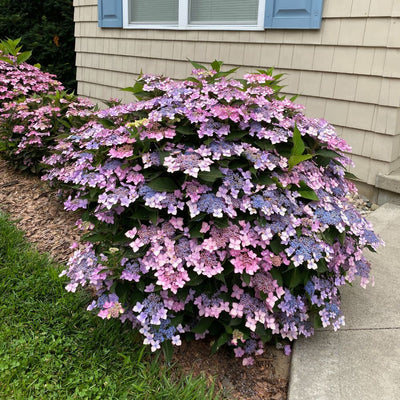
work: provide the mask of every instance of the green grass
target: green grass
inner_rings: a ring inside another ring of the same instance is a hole
[[[178,376],[177,372],[150,354],[130,328],[116,320],[104,321],[84,310],[90,299],[84,292],[72,294],[64,291],[65,280],[58,277],[60,269],[51,264],[48,257],[37,252],[24,240],[23,233],[17,230],[5,215],[0,215],[0,399],[28,400],[33,399],[118,399],[175,399],[179,400],[196,399],[202,400],[219,398],[213,387],[207,387],[204,379],[190,376]]]

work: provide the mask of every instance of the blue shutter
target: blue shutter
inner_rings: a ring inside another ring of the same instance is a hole
[[[99,27],[106,28],[120,28],[123,26],[122,11],[122,0],[98,0],[98,23]]]
[[[265,19],[264,24],[265,28],[282,29],[319,29],[321,25],[321,20],[323,4],[323,0],[266,0]]]

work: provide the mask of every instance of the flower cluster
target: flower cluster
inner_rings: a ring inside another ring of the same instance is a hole
[[[15,56],[9,55],[5,55],[0,50],[0,106],[4,103],[14,101],[21,97],[42,93],[44,94],[53,93],[64,89],[61,83],[57,81],[55,76],[51,74],[43,72],[40,69],[25,62],[18,63]]]
[[[177,81],[159,76],[143,75],[131,90],[140,101],[124,105],[118,104],[96,113],[85,125],[72,127],[70,136],[59,139],[45,162],[49,168],[44,178],[62,190],[66,210],[82,210],[88,229],[64,273],[71,280],[66,289],[74,291],[80,286],[90,286],[97,296],[89,307],[101,317],[130,321],[154,350],[180,344],[183,337],[201,338],[209,334],[215,338],[213,351],[225,344],[232,346],[236,356],[243,357],[243,364],[252,364],[252,356],[263,353],[264,344],[271,341],[283,342],[285,353],[289,351],[287,343],[301,336],[311,336],[316,325],[332,326],[336,329],[345,323],[340,308],[340,287],[360,276],[363,287],[370,281],[370,266],[363,253],[364,248],[375,250],[382,241],[374,234],[371,226],[346,199],[346,195],[357,189],[346,178],[345,168],[352,162],[343,153],[351,150],[326,121],[304,117],[301,106],[280,97],[278,80],[268,70],[245,75],[243,79],[229,79],[229,73],[220,71],[221,62],[214,62],[210,71],[197,66],[189,80]]]
[[[2,156],[18,168],[23,169],[29,169],[34,173],[40,172],[41,168],[40,163],[43,156],[49,156],[58,135],[68,133],[71,126],[80,126],[88,120],[94,107],[88,100],[79,98],[74,95],[62,91],[63,87],[55,78],[55,76],[43,72],[38,68],[25,62],[17,63],[17,57],[10,55],[4,56],[0,57],[0,147],[2,151]]]

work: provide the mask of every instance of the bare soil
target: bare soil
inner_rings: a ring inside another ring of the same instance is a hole
[[[49,253],[56,262],[65,263],[71,254],[70,246],[72,242],[79,240],[79,233],[75,228],[75,223],[79,216],[78,214],[64,211],[62,203],[54,191],[36,177],[24,174],[14,170],[4,161],[0,159],[0,210],[11,215],[20,229],[24,231],[28,240],[36,245],[39,251]],[[183,343],[181,347],[177,349],[174,360],[185,373],[202,374],[210,378],[214,376],[218,388],[223,390],[228,399],[243,400],[286,400],[287,392],[290,358],[284,355],[282,351],[271,346],[267,348],[265,353],[257,358],[253,366],[242,367],[240,360],[234,358],[228,349],[222,349],[215,355],[210,354],[210,341],[205,340],[187,343]]]

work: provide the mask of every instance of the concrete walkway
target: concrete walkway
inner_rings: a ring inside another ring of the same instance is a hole
[[[386,246],[379,248],[378,253],[369,253],[368,258],[372,263],[372,273],[375,277],[375,286],[364,289],[356,285],[343,289],[343,309],[347,325],[338,331],[320,330],[310,339],[298,340],[294,347],[291,365],[288,400],[400,400],[400,205],[385,204],[367,217],[373,223],[375,230],[385,241]]]

